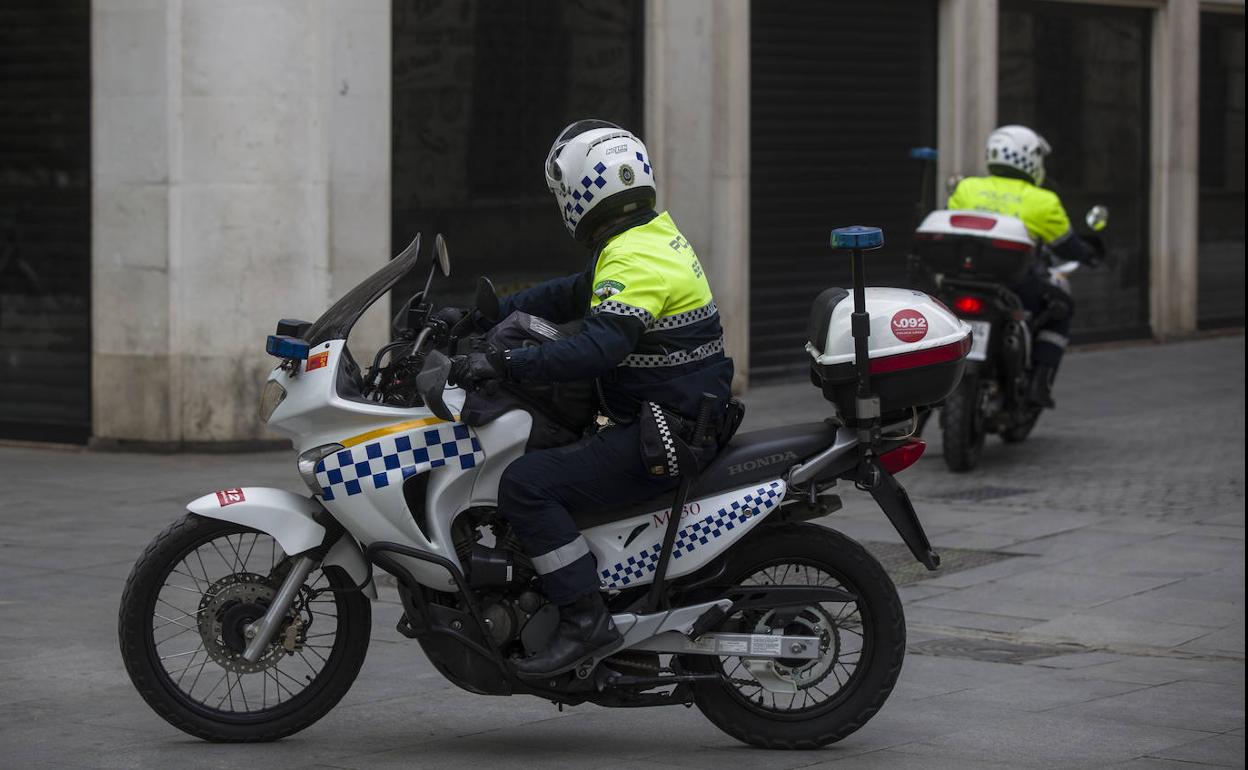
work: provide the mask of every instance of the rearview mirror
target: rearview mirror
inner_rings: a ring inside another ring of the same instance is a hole
[[[961,174],[951,174],[945,181],[946,194],[952,195],[960,183],[965,177]]]
[[[449,256],[445,238],[440,232],[435,237],[435,255],[437,263],[444,277],[449,277],[450,273],[450,267]]]
[[[1089,229],[1095,232],[1099,232],[1105,229],[1107,225],[1109,216],[1109,211],[1107,207],[1103,205],[1095,205],[1085,214],[1085,222]]]
[[[417,389],[426,405],[437,417],[449,421],[454,421],[455,417],[446,404],[443,395],[451,367],[451,360],[437,350],[432,350],[426,357],[421,370],[416,379]]]
[[[496,290],[489,278],[482,276],[477,281],[475,304],[477,311],[483,318],[491,323],[497,323],[500,319],[501,309]]]

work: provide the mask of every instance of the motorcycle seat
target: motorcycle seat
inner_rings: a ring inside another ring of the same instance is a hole
[[[833,420],[820,421],[740,433],[733,437],[728,444],[702,472],[696,485],[690,490],[689,500],[704,498],[719,493],[782,477],[794,465],[816,454],[834,443],[839,423]],[[608,509],[573,513],[573,518],[579,529],[583,530],[614,521],[663,510],[670,508],[675,493],[674,489],[658,496],[636,503]]]

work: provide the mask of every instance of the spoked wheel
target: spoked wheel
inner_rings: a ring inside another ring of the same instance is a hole
[[[311,572],[267,649],[254,664],[244,659],[247,626],[262,618],[293,562],[269,535],[242,526],[190,514],[174,524],[157,537],[136,563],[123,592],[119,623],[120,645],[127,671],[140,694],[157,713],[184,732],[212,741],[271,741],[296,732],[318,720],[347,692],[363,662],[371,629],[371,606],[346,575],[334,568]]]
[[[720,674],[722,682],[697,685],[695,703],[714,724],[741,741],[765,748],[809,749],[838,741],[864,725],[884,703],[897,680],[904,656],[905,632],[901,603],[890,579],[878,562],[858,544],[842,534],[813,525],[793,524],[766,531],[746,548],[739,549],[728,569],[735,585],[812,585],[840,588],[857,597],[856,602],[831,602],[803,607],[740,611],[726,618],[717,630],[756,634],[782,634],[818,637],[820,656],[814,660],[735,657],[684,656],[681,663],[689,670]]]

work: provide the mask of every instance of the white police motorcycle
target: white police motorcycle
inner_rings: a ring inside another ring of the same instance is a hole
[[[821,294],[810,316],[811,376],[834,406],[825,420],[737,435],[696,481],[688,478],[674,497],[577,518],[598,564],[602,593],[624,638],[622,648],[544,681],[516,678],[510,660],[543,647],[557,622],[558,611],[543,599],[532,567],[496,507],[500,473],[529,447],[578,438],[550,393],[509,386],[477,396],[509,405],[467,420],[464,390],[447,386],[448,355],[479,343],[473,324],[432,309],[428,282],[400,314],[400,333],[362,373],[344,342],[359,316],[417,265],[420,239],[330,307],[316,322],[282,321],[266,349],[280,360],[264,388],[259,416],[293,441],[306,493],[242,486],[205,494],[146,548],[127,581],[120,606],[120,645],[127,671],[140,694],[159,715],[188,734],[212,741],[269,741],[295,733],[324,716],[352,685],[368,649],[377,569],[395,577],[404,612],[396,628],[419,643],[440,674],[469,692],[490,695],[531,694],[564,706],[588,702],[623,707],[695,704],[721,729],[747,743],[770,748],[812,748],[841,739],[863,725],[883,704],[898,677],[905,649],[904,617],[895,588],[878,561],[851,538],[810,521],[840,508],[833,489],[842,479],[872,494],[917,559],[933,570],[939,562],[895,473],[917,460],[925,445],[907,435],[917,407],[939,401],[957,384],[970,343],[970,329],[926,294],[901,289],[863,289],[863,251],[883,242],[876,228],[844,228],[833,233],[833,247],[852,250],[855,263],[854,300],[839,288]],[[565,332],[539,318],[513,318],[537,344]],[[498,301],[484,279],[478,293],[479,312],[488,316]],[[444,275],[450,270],[441,235],[434,250]]]
[[[1082,266],[1079,261],[1061,261],[1045,244],[1036,244],[1023,221],[1013,216],[977,211],[934,210],[925,217],[916,231],[910,263],[913,284],[930,290],[973,329],[973,343],[964,377],[943,405],[940,420],[944,460],[952,472],[970,471],[979,464],[987,434],[996,433],[1008,444],[1026,441],[1042,413],[1042,408],[1028,402],[1025,392],[1033,375],[1032,342],[1052,317],[1066,318],[1072,313],[1070,275]],[[1038,263],[1047,273],[1049,284],[1057,288],[1043,312],[1032,315],[1010,287],[1018,284]],[[1096,234],[1108,225],[1109,209],[1100,205],[1092,207],[1083,218],[1091,234],[1079,235],[1103,255],[1105,247]]]

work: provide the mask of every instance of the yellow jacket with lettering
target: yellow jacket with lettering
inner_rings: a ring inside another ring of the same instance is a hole
[[[1070,221],[1058,196],[1053,192],[1022,179],[994,175],[981,177],[967,177],[960,182],[947,203],[947,209],[993,212],[1015,217],[1023,221],[1033,238],[1040,242],[1055,245],[1070,237],[1072,232]]]
[[[672,411],[689,416],[696,415],[702,392],[728,399],[733,371],[732,360],[725,355],[722,327],[705,272],[695,252],[667,214],[647,211],[626,221],[601,237],[585,272],[549,281],[501,300],[502,315],[518,309],[561,324],[583,318],[582,330],[567,339],[508,352],[509,374],[519,380],[566,381],[599,378],[608,411],[623,416],[634,416],[642,401],[654,401]]]

